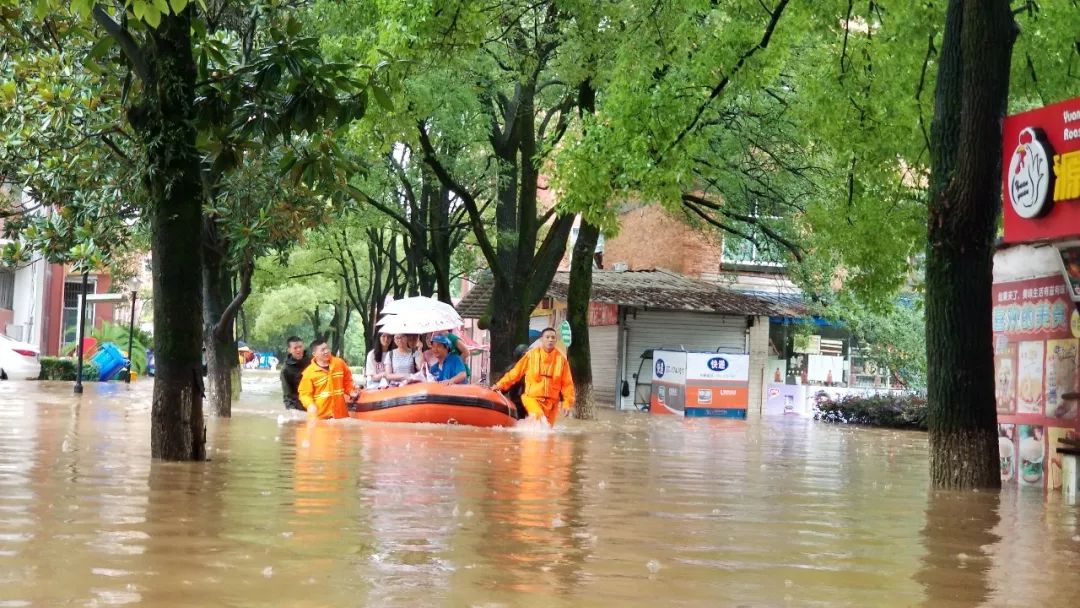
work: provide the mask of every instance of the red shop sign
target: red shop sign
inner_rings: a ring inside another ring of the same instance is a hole
[[[1003,124],[1003,160],[1002,164],[1004,227],[1004,240],[1009,243],[1026,242],[1080,236],[1080,97],[1008,117]]]

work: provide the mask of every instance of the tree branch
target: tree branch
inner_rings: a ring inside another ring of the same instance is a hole
[[[691,212],[707,223],[729,234],[742,238],[757,246],[757,242],[752,234],[743,232],[710,216],[693,203],[684,200],[684,213],[688,214]]]
[[[926,78],[932,57],[936,55],[936,48],[934,42],[934,33],[930,33],[928,41],[928,47],[921,70],[918,84],[915,93],[915,97],[917,104],[920,109],[919,116],[919,123],[926,148],[930,149],[930,137],[921,108],[921,95],[924,89],[926,82]]]
[[[228,331],[241,307],[251,293],[252,278],[255,266],[253,261],[247,261],[240,268],[240,285],[236,295],[221,315],[220,319],[215,324],[213,328],[214,338],[219,342],[228,339]]]
[[[708,98],[700,105],[690,123],[686,125],[660,155],[658,161],[674,148],[688,135],[693,131],[708,107],[722,93],[733,78],[753,55],[767,47],[783,12],[790,0],[779,0],[777,6],[770,14],[770,19],[760,41],[741,55],[729,73],[723,77],[719,83],[713,87]]]
[[[797,262],[803,262],[802,250],[798,245],[769,226],[758,217],[743,214],[725,209],[723,205],[694,194],[682,194],[683,202],[690,202],[718,212],[731,219],[758,227],[767,237],[788,249]]]
[[[151,72],[144,53],[130,31],[123,27],[112,18],[100,4],[95,4],[92,13],[94,20],[116,41],[131,64],[135,72],[144,83],[151,84],[155,81]]]
[[[854,5],[854,0],[849,0],[844,25],[844,33],[840,58],[840,80],[843,80],[847,70],[847,53],[851,22]]]
[[[407,218],[397,210],[379,201],[365,192],[351,185],[346,185],[345,188],[354,198],[358,198],[366,202],[388,216],[407,230],[413,233],[413,228]]]
[[[499,263],[498,255],[493,244],[487,235],[482,219],[481,213],[473,196],[468,190],[454,179],[438,159],[425,126],[423,122],[417,122],[419,137],[425,161],[436,175],[444,187],[454,192],[462,202],[468,212],[473,231],[482,252],[496,278],[505,280],[505,273]]]
[[[565,254],[566,244],[575,219],[574,214],[567,214],[557,218],[538,249],[532,261],[531,278],[529,285],[534,289],[542,289],[541,294],[531,293],[528,301],[533,302],[538,301],[543,295],[550,284],[555,272],[558,268],[559,262]]]

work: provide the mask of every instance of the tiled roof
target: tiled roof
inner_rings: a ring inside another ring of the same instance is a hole
[[[755,297],[769,302],[778,308],[783,309],[784,314],[774,315],[775,316],[781,316],[800,317],[809,315],[809,309],[806,303],[806,300],[802,294],[797,292],[780,292],[757,290],[739,290],[741,293]]]
[[[782,303],[689,278],[667,270],[646,270],[632,271],[594,270],[591,301],[660,310],[675,310],[770,316],[788,316],[793,313]],[[480,318],[486,309],[492,290],[492,280],[486,280],[475,286],[456,307],[463,318]],[[557,272],[546,294],[558,300],[566,300],[569,286],[569,272]]]
[[[493,288],[493,280],[489,277],[481,280],[473,286],[463,298],[454,305],[461,317],[468,318],[478,319],[482,317],[490,300]]]

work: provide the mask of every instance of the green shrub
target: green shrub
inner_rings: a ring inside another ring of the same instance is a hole
[[[856,396],[850,395],[837,400],[823,398],[818,400],[815,418],[826,422],[867,425],[895,428],[927,430],[927,407],[926,400],[923,396],[911,394],[897,395]]]
[[[40,364],[41,370],[38,380],[74,381],[76,377],[77,359],[65,357],[40,357]],[[91,380],[95,382],[98,378],[99,370],[93,362],[86,360],[83,366],[83,380]]]

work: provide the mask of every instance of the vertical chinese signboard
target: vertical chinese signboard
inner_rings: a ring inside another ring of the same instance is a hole
[[[1061,486],[1061,457],[1055,452],[1060,438],[1078,435],[1078,385],[1080,362],[1080,319],[1062,277],[1054,276],[997,284],[993,286],[993,328],[994,334],[996,403],[998,420],[1002,483],[1053,489]]]
[[[1004,240],[1008,243],[1030,242],[1080,236],[1080,97],[1008,117],[1003,124],[1003,156],[1002,171],[1004,226]]]

